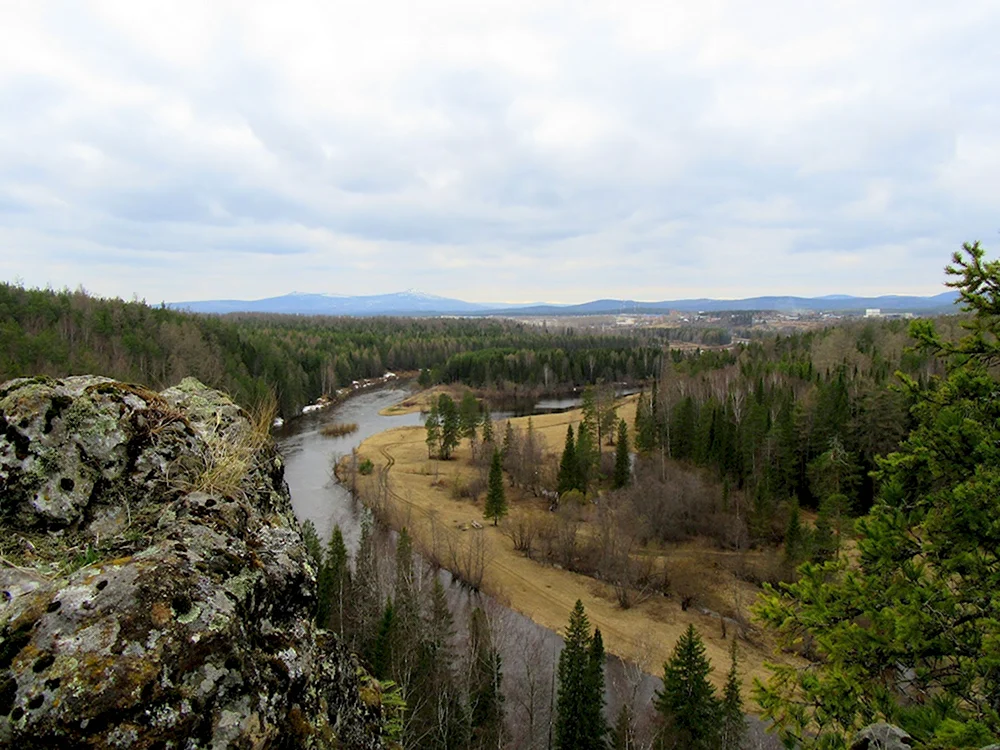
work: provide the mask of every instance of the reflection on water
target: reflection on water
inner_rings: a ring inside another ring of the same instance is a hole
[[[335,525],[340,525],[348,548],[352,553],[356,550],[360,535],[359,509],[347,490],[334,479],[332,472],[333,463],[349,453],[368,437],[394,427],[419,425],[423,423],[419,413],[388,417],[378,415],[380,410],[397,402],[409,395],[409,391],[401,388],[386,388],[362,393],[333,408],[292,420],[275,433],[279,448],[285,457],[286,465],[285,477],[290,489],[293,509],[300,521],[312,520],[322,540],[328,539]],[[325,437],[318,431],[325,425],[334,422],[357,423],[358,431],[338,437]]]

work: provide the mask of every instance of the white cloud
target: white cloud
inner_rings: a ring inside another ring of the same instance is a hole
[[[1000,49],[1000,8],[987,0],[944,6],[936,2],[628,2],[228,2],[126,2],[0,4],[0,272],[31,284],[84,285],[95,292],[152,299],[270,296],[291,290],[372,293],[413,286],[462,298],[573,301],[596,297],[747,296],[760,293],[936,292],[949,254],[965,238],[994,239],[1000,175]]]

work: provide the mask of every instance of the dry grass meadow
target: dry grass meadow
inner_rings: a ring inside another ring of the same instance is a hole
[[[547,628],[561,631],[577,598],[583,601],[591,622],[601,629],[607,650],[655,674],[662,674],[662,666],[682,632],[693,623],[701,633],[714,668],[713,681],[721,686],[728,666],[730,642],[737,628],[731,619],[724,638],[722,614],[747,623],[748,609],[760,590],[734,575],[735,554],[698,541],[641,550],[641,554],[654,556],[672,582],[671,596],[656,595],[625,611],[618,606],[612,587],[595,579],[524,557],[503,530],[483,519],[483,499],[456,498],[455,486],[481,478],[481,471],[472,460],[469,442],[464,440],[451,461],[429,460],[423,427],[392,428],[363,441],[358,455],[374,462],[376,470],[370,477],[357,477],[362,498],[394,528],[408,528],[419,550],[428,558],[468,579],[482,578],[480,588]],[[742,676],[747,690],[753,678],[766,676],[764,661],[789,658],[776,654],[766,634],[751,626],[741,629]],[[545,439],[545,464],[554,468],[558,463],[568,424],[578,425],[582,415],[577,411],[532,417],[534,429]],[[507,496],[511,514],[525,514],[543,524],[550,517],[548,502],[508,486]],[[400,409],[417,410],[441,389],[433,389],[403,400]],[[617,413],[630,424],[634,421],[635,396],[621,401]],[[674,582],[694,593],[695,604],[683,611]],[[768,554],[745,552],[739,564],[748,564],[746,558]],[[525,430],[527,417],[511,420]],[[504,424],[497,423],[496,432],[502,437]]]

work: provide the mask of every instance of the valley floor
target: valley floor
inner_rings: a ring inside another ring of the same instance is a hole
[[[425,556],[450,569],[483,562],[482,589],[543,626],[561,633],[577,598],[583,601],[592,624],[600,628],[608,651],[641,667],[645,671],[659,676],[680,634],[692,623],[700,630],[714,668],[712,682],[721,687],[729,662],[730,639],[734,637],[735,624],[731,620],[724,638],[720,612],[747,620],[749,607],[760,590],[732,574],[735,553],[716,549],[698,541],[641,551],[646,555],[655,555],[673,580],[675,574],[698,589],[695,604],[683,611],[677,596],[656,595],[626,611],[619,607],[610,586],[598,580],[527,558],[517,550],[502,529],[483,519],[483,500],[455,499],[451,487],[481,475],[464,440],[451,461],[428,459],[424,428],[408,427],[385,431],[362,442],[358,456],[372,460],[376,469],[369,477],[357,477],[359,493],[396,529],[406,527]],[[750,625],[741,639],[741,668],[747,707],[753,709],[748,693],[754,677],[766,677],[765,661],[786,660],[790,657],[776,654],[766,635]],[[578,424],[582,415],[577,411],[532,417],[535,430],[545,438],[545,463],[556,465],[568,424]],[[508,486],[507,495],[511,511],[547,514],[548,502]],[[622,401],[617,413],[629,423],[634,419],[635,398]],[[511,420],[525,429],[528,418]],[[774,555],[746,552],[742,556]]]

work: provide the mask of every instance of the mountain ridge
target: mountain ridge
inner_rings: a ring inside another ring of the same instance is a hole
[[[450,314],[528,316],[540,315],[663,314],[670,311],[685,312],[728,312],[740,310],[764,310],[784,312],[851,312],[874,308],[890,312],[945,312],[953,309],[958,294],[949,290],[934,296],[888,295],[869,297],[835,294],[818,297],[804,297],[789,295],[770,295],[737,299],[695,298],[649,302],[606,298],[575,304],[556,304],[476,303],[424,293],[411,289],[403,292],[375,295],[344,295],[293,292],[289,294],[255,300],[224,299],[167,303],[168,307],[197,313],[218,314],[245,312],[363,317],[382,315],[414,316]]]

